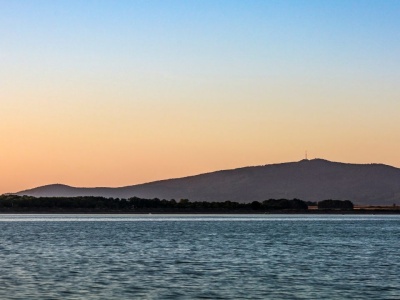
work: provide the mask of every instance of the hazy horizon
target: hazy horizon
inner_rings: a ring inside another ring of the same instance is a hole
[[[181,177],[219,170],[302,160],[307,149],[309,159],[317,157],[333,161],[353,163],[382,163],[400,168],[400,85],[400,36],[399,1],[79,1],[0,1],[0,29],[2,40],[0,47],[0,139],[0,194],[58,182],[74,186],[124,186],[164,179]]]
[[[322,161],[331,163],[335,164],[356,165],[380,165],[397,168],[396,167],[389,165],[378,163],[361,163],[341,162],[333,161],[322,158],[312,158],[310,159],[305,157],[298,161],[279,162],[268,164],[241,166],[233,167],[235,168],[216,170],[210,170],[202,173],[190,174],[182,175],[184,176],[165,178],[160,178],[150,181],[143,182],[139,182],[122,186],[77,186],[71,185],[67,183],[61,182],[57,182],[47,183],[40,186],[27,187],[23,189],[18,191],[14,191],[10,192],[11,194],[33,189],[39,188],[47,186],[65,186],[75,188],[82,188],[86,189],[99,188],[121,188],[145,184],[153,183],[161,181],[167,181],[177,179],[181,179],[215,173],[241,169],[280,165],[301,163],[305,161],[312,162],[318,161]]]

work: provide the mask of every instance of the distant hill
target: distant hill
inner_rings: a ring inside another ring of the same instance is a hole
[[[286,163],[274,164],[219,171],[181,178],[158,181],[143,184],[114,188],[79,188],[58,184],[44,186],[15,193],[19,195],[29,195],[39,197],[50,196],[54,197],[93,196],[98,196],[120,198],[129,198],[135,196],[142,198],[179,199],[186,198],[192,201],[223,201],[228,200],[242,202],[261,201],[272,198],[276,199],[283,198],[291,199],[298,198],[307,201],[318,201],[326,199],[350,200],[357,204],[374,205],[390,205],[394,203],[400,204],[400,169],[382,164],[352,164],[333,162],[320,159],[315,159]]]

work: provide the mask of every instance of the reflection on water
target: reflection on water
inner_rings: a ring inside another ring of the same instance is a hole
[[[79,221],[97,221],[102,222],[106,221],[115,222],[128,221],[132,222],[147,221],[157,222],[176,221],[192,221],[194,222],[205,221],[282,221],[286,220],[291,221],[309,221],[313,222],[318,221],[343,221],[347,220],[356,221],[390,220],[397,221],[398,217],[394,215],[337,215],[322,215],[290,214],[286,215],[282,214],[236,214],[186,214],[153,214],[148,214],[0,214],[0,222],[20,222],[27,221],[46,222],[50,221],[54,222]]]
[[[336,299],[400,299],[400,294],[398,249],[400,245],[400,216],[355,216],[265,215],[72,215],[0,215],[0,299],[9,299],[210,299],[321,299],[325,298]]]

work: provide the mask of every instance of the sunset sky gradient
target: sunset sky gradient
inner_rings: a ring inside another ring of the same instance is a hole
[[[237,167],[301,160],[308,149],[309,157],[356,163],[386,163],[400,168],[400,1],[210,1],[0,1],[0,193],[13,192],[46,184],[61,183],[76,186],[122,186]]]

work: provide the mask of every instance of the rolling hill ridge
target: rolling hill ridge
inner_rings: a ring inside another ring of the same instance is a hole
[[[51,197],[96,196],[119,198],[129,198],[134,196],[142,198],[179,199],[186,198],[192,201],[227,201],[248,202],[284,198],[290,199],[297,198],[307,201],[317,201],[328,199],[350,200],[357,204],[372,205],[385,205],[400,204],[400,169],[382,164],[354,164],[334,162],[321,159],[314,159],[285,163],[248,167],[219,171],[192,176],[158,181],[124,187],[110,188],[101,187],[93,188],[81,188],[58,184],[47,185],[15,193],[19,195],[28,195],[38,197]]]

